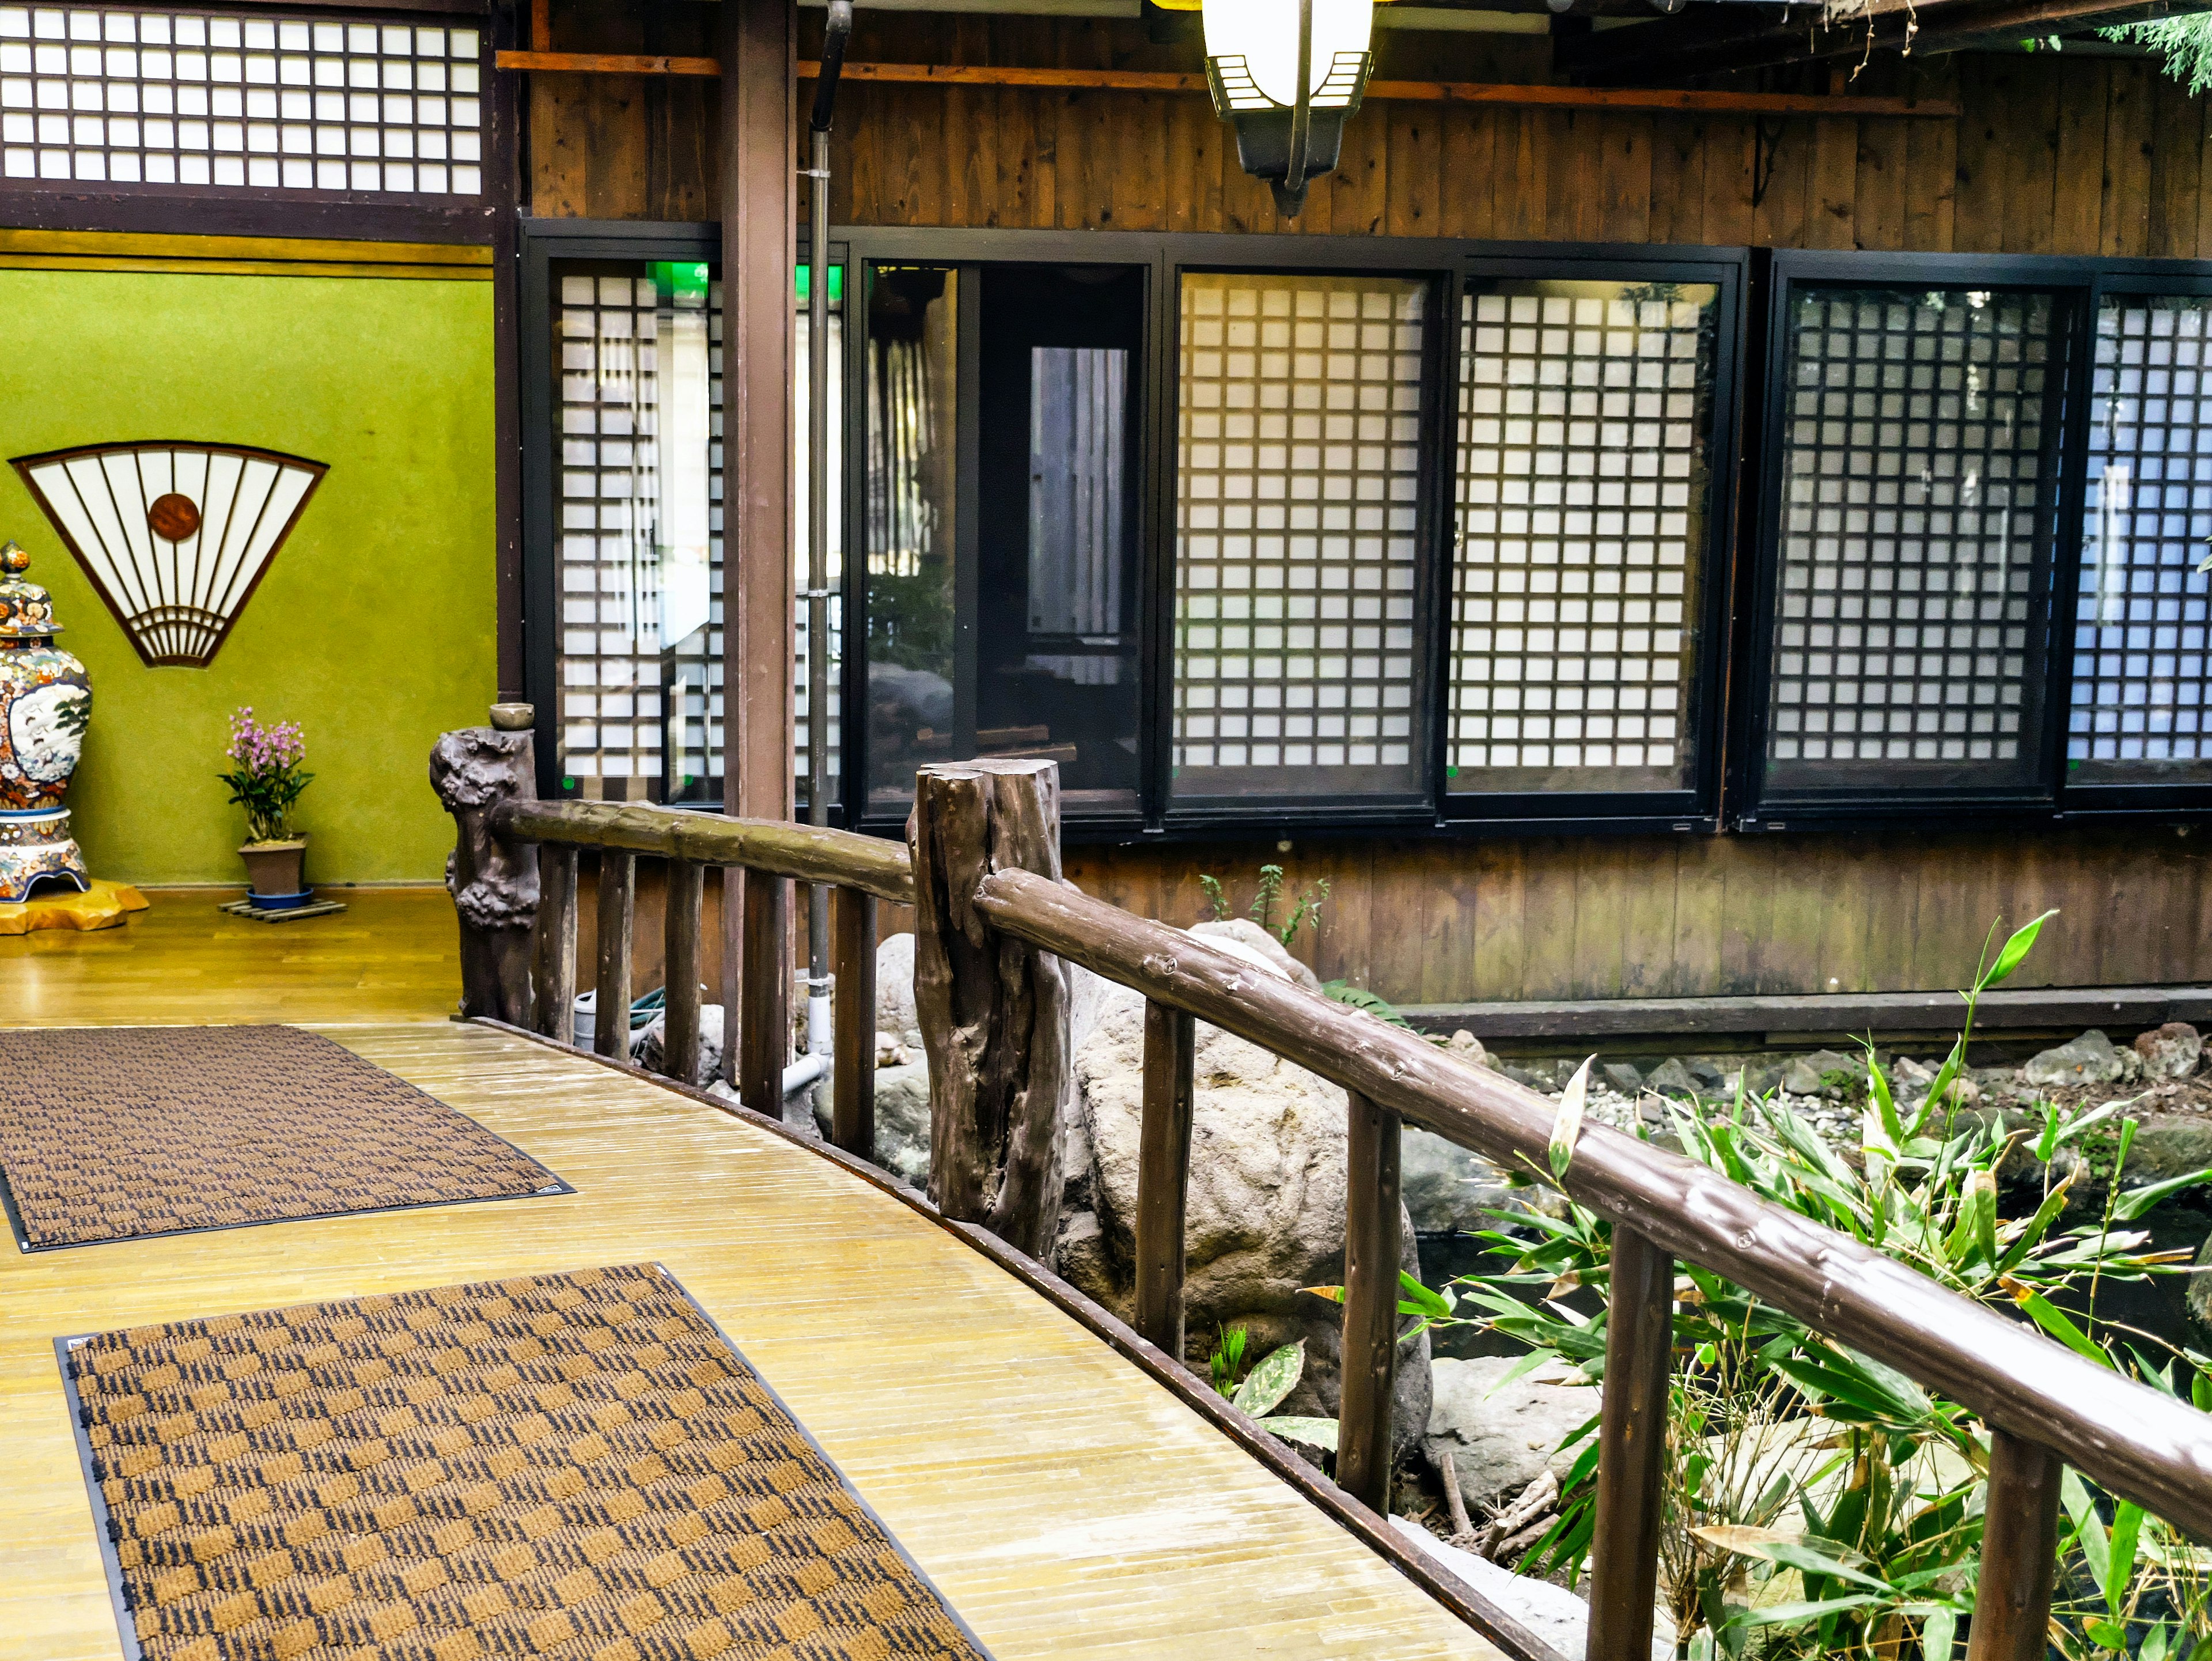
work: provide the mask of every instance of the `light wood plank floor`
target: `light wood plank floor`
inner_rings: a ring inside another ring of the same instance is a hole
[[[479,1027],[332,1025],[319,1029],[507,1136],[576,1186],[575,1195],[263,1227],[28,1255],[0,1249],[0,1658],[115,1661],[120,1652],[52,1351],[55,1335],[331,1298],[600,1264],[658,1260],[678,1277],[790,1404],[1001,1661],[1024,1657],[1497,1657],[1499,1653],[1100,1342],[954,1237],[807,1151],[653,1086]]]
[[[0,939],[0,1025],[150,1025],[280,1021],[405,1021],[444,1019],[459,1001],[458,927],[451,900],[441,887],[325,891],[349,905],[343,914],[274,925],[225,915],[216,908],[243,891],[148,889],[149,908],[118,928],[84,934],[52,931]]]

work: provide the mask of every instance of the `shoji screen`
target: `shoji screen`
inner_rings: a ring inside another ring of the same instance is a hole
[[[1696,738],[1688,725],[1707,562],[1718,290],[1714,284],[1481,279],[1462,295],[1446,789],[1461,793],[1677,791],[1692,785]]]
[[[2212,577],[2198,568],[2212,550],[2212,387],[2205,384],[2207,342],[2212,338],[2212,298],[2109,295],[2097,310],[2068,751],[2068,784],[2200,784],[2212,780],[2212,726],[2207,726],[2207,625]]]
[[[1424,328],[1433,303],[1428,283],[1389,277],[1188,273],[1181,279],[1172,797],[1297,800],[1419,794],[1424,776],[1415,602]]]
[[[1954,289],[1906,291],[1797,286],[1791,290],[1779,394],[1785,399],[1767,709],[1765,794],[1893,802],[1898,791],[2021,790],[2040,781],[2047,607],[2063,305],[2049,293]]]

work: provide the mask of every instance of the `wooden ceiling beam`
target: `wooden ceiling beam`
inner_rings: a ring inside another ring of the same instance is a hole
[[[1960,113],[1955,102],[1893,97],[1723,92],[1671,88],[1610,88],[1439,82],[1376,81],[1365,91],[1370,99],[1523,107],[1585,107],[1686,113],[1796,114],[1948,119]],[[1169,72],[1003,66],[848,63],[842,72],[844,81],[1201,94],[1207,90],[1203,75]],[[562,73],[710,76],[721,72],[714,58],[514,51],[496,54],[500,69]],[[817,75],[819,65],[802,60],[796,67],[800,79]]]

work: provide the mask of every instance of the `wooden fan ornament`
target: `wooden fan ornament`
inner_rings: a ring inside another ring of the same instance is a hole
[[[210,664],[328,470],[325,464],[261,448],[185,441],[152,441],[77,447],[13,459],[13,466],[148,665],[204,667]]]

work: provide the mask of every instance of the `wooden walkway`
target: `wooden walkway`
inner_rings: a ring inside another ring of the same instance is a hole
[[[1100,1342],[956,1237],[803,1147],[643,1080],[485,1028],[428,1024],[318,1028],[508,1137],[574,1185],[575,1195],[269,1226],[27,1255],[0,1249],[0,1658],[11,1661],[115,1661],[121,1652],[51,1344],[60,1335],[330,1298],[595,1265],[657,1260],[679,1278],[790,1404],[1000,1661],[1030,1657],[1498,1657],[1485,1641]]]

